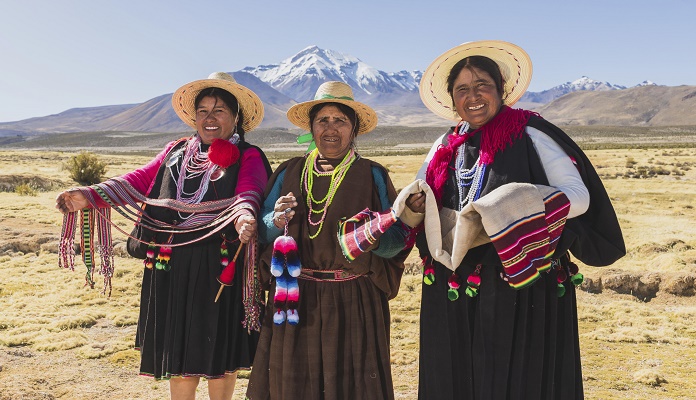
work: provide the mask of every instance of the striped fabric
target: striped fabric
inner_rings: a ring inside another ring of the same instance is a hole
[[[551,257],[555,250],[557,242],[562,232],[570,208],[570,204],[566,196],[558,189],[548,194],[549,187],[530,185],[526,190],[536,191],[543,203],[542,211],[525,214],[526,208],[516,205],[517,212],[501,212],[505,207],[499,208],[497,212],[499,218],[502,214],[511,221],[501,229],[494,230],[490,237],[493,244],[500,257],[509,285],[517,290],[529,285],[539,278],[541,272],[548,270],[551,266]],[[489,221],[485,211],[481,213],[483,226],[489,231],[487,225]],[[515,202],[512,198],[507,202]]]
[[[397,221],[396,214],[392,208],[382,212],[371,211],[367,208],[350,218],[341,220],[338,224],[338,241],[344,255],[349,262],[353,261],[360,255],[370,250],[373,245],[385,231]]]

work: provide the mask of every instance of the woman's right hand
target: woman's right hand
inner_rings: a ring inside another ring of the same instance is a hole
[[[412,211],[416,213],[425,213],[425,201],[426,197],[423,191],[416,193],[412,194],[407,198],[406,203],[407,207]]]
[[[292,192],[289,192],[288,194],[277,199],[274,206],[274,214],[273,219],[274,225],[278,228],[284,228],[287,222],[289,222],[295,214],[295,212],[292,208],[297,206],[298,204]]]
[[[57,196],[56,201],[56,207],[61,213],[66,214],[70,212],[74,212],[88,207],[89,203],[86,197],[78,190],[69,190],[61,193]]]

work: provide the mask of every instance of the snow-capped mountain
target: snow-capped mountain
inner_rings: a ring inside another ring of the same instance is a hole
[[[277,64],[245,68],[241,71],[252,74],[278,91],[299,102],[312,99],[318,87],[324,82],[332,80],[347,82],[353,89],[355,98],[360,101],[368,101],[373,105],[400,104],[416,104],[420,102],[418,98],[418,84],[422,75],[420,71],[403,71],[392,73],[381,71],[363,62],[358,58],[332,50],[325,50],[315,46],[309,46],[293,56],[286,59]]]
[[[591,79],[586,76],[584,76],[574,81],[565,83],[543,91],[541,92],[526,92],[519,101],[526,102],[541,103],[546,104],[568,93],[579,91],[598,91],[619,90],[626,89],[626,86],[616,85],[606,82],[601,82]]]
[[[320,84],[330,80],[344,81],[353,88],[355,98],[373,107],[379,116],[379,125],[424,126],[442,126],[443,121],[424,107],[419,97],[418,87],[423,71],[412,71],[384,72],[369,65],[354,56],[332,50],[327,50],[314,46],[310,46],[276,64],[248,67],[232,73],[237,81],[253,90],[264,102],[265,116],[260,128],[294,128],[285,115],[288,108],[297,102],[311,100]],[[141,104],[119,105],[72,109],[58,114],[19,121],[0,123],[0,136],[15,136],[19,137],[64,132],[109,131],[156,132],[182,132],[190,129],[178,119],[171,106],[171,93],[158,96]],[[541,92],[527,92],[518,103],[520,107],[537,109],[568,93],[581,91],[611,94],[622,92],[625,87],[597,81],[584,76],[578,79]],[[646,81],[636,86],[657,86],[654,82]]]

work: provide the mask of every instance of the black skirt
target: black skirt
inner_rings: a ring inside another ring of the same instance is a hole
[[[140,313],[136,337],[136,346],[141,352],[141,362],[140,373],[160,379],[167,379],[173,376],[202,376],[208,378],[222,377],[225,373],[250,368],[256,348],[258,333],[254,332],[250,335],[242,325],[244,314],[242,302],[242,268],[244,261],[241,253],[236,262],[237,269],[233,285],[225,287],[218,301],[213,301],[221,284],[216,280],[223,268],[220,263],[220,239],[215,239],[173,249],[170,262],[171,270],[167,272],[155,269],[145,269],[142,288]],[[236,244],[229,247],[230,255],[236,251]]]
[[[461,284],[459,300],[448,300],[448,279],[453,273],[440,264],[435,263],[435,283],[422,287],[419,384],[419,399],[428,400],[469,399],[559,399],[570,400],[583,398],[583,394],[576,306],[575,287],[570,283],[564,283],[566,289],[564,297],[558,297],[556,272],[542,273],[542,277],[530,286],[521,290],[512,289],[500,276],[502,266],[482,266],[479,294],[472,298],[464,293],[467,277],[474,270],[473,266],[461,265],[457,271]]]

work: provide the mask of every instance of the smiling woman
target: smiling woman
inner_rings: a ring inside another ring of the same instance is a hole
[[[96,215],[105,280],[104,290],[109,290],[113,266],[111,262],[111,239],[108,228],[110,209],[115,209],[135,222],[137,228],[128,239],[129,254],[144,260],[140,309],[135,345],[141,352],[140,374],[169,381],[172,399],[193,399],[201,376],[207,378],[210,398],[232,399],[238,370],[251,368],[260,326],[261,300],[256,279],[256,217],[271,167],[261,150],[245,141],[245,133],[257,127],[263,117],[263,106],[258,96],[225,73],[213,73],[208,78],[182,85],[172,96],[172,106],[183,122],[197,130],[192,136],[171,142],[157,157],[142,168],[93,186],[64,191],[56,200],[56,206],[64,215],[63,259],[66,267],[72,264],[70,227],[75,228],[77,212],[81,213],[87,238],[84,243],[91,243],[90,230]],[[238,257],[239,271],[235,273],[235,264],[229,260],[229,251],[245,249]],[[218,290],[223,282],[227,290]],[[93,247],[86,244],[87,253]]]
[[[625,245],[613,206],[589,159],[564,132],[535,113],[510,107],[524,94],[532,75],[531,61],[522,48],[503,41],[467,42],[440,55],[426,70],[420,83],[421,99],[432,112],[455,122],[448,132],[437,139],[418,174],[419,191],[411,195],[406,205],[419,214],[426,228],[418,234],[417,244],[424,266],[420,324],[419,399],[584,399],[579,343],[575,287],[583,280],[569,254],[589,265],[609,265],[625,254]],[[475,241],[465,237],[472,232],[483,239]]]
[[[360,156],[353,146],[356,135],[370,132],[377,124],[377,115],[371,107],[353,100],[351,87],[341,82],[326,82],[319,87],[314,100],[295,105],[287,113],[289,120],[304,130],[310,130],[317,147],[304,156],[291,159],[280,165],[269,180],[262,212],[263,222],[259,224],[260,241],[270,244],[262,254],[260,272],[266,276],[261,281],[269,284],[269,300],[247,393],[248,399],[394,399],[389,345],[390,317],[388,300],[397,295],[406,256],[411,248],[406,239],[411,229],[393,217],[390,208],[397,194],[384,167]],[[375,225],[388,220],[394,224],[374,234],[378,238],[354,253],[346,254],[340,236],[342,231],[337,222],[365,215],[375,216]]]

